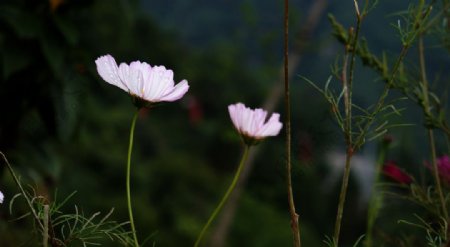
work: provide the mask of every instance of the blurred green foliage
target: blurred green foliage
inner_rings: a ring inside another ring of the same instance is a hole
[[[153,65],[163,65],[174,70],[176,82],[187,78],[191,87],[183,100],[141,112],[137,125],[132,162],[132,195],[139,239],[152,235],[150,242],[160,246],[187,246],[191,245],[228,184],[237,164],[240,154],[240,140],[228,117],[227,106],[240,100],[253,107],[261,107],[278,76],[281,58],[281,11],[253,1],[244,1],[239,8],[242,19],[236,32],[223,32],[223,36],[232,35],[236,40],[215,37],[208,31],[187,22],[185,26],[172,22],[176,28],[169,31],[142,9],[154,1],[97,0],[49,1],[2,0],[0,6],[0,150],[6,154],[24,183],[32,185],[38,193],[52,200],[55,190],[63,197],[78,191],[63,209],[71,212],[75,203],[87,216],[97,211],[108,212],[114,206],[113,219],[120,222],[128,221],[125,199],[125,165],[130,121],[135,110],[127,94],[101,80],[96,71],[94,61],[99,55],[112,54],[118,62],[145,61]],[[326,153],[342,144],[326,104],[311,88],[296,77],[292,82],[293,106],[294,192],[299,213],[304,246],[323,246],[322,239],[332,231],[337,202],[338,180],[328,179],[336,174],[326,159]],[[246,184],[226,246],[290,246],[291,240],[284,176],[284,154],[282,135],[260,144],[260,152],[250,177]],[[311,44],[305,50],[305,62],[295,72],[323,82],[329,75],[329,67],[339,46],[333,39],[330,26],[324,17]],[[17,202],[14,216],[8,213],[7,203],[0,206],[0,243],[1,247],[18,246],[36,246],[36,236],[30,235],[32,224],[30,219],[12,221],[27,210]],[[354,178],[351,182],[344,222],[342,243],[349,245],[365,231],[365,205],[359,198],[365,192]],[[399,145],[393,149],[392,156],[420,167],[423,156],[422,136],[401,129],[397,134]],[[416,207],[393,200],[388,203],[379,223],[386,232],[402,234],[396,220],[409,217]],[[365,35],[390,49],[395,47],[395,34],[381,35],[379,19],[386,23],[392,19],[378,17],[362,28]],[[373,82],[375,73],[362,69],[356,73],[365,84],[355,85],[357,101],[370,102],[371,92],[380,88],[379,82]],[[17,191],[8,173],[1,167],[0,190],[6,194],[6,203]],[[328,9],[346,24],[352,15],[346,8],[352,8],[351,4],[332,4]],[[299,28],[305,11],[293,8],[292,27]],[[197,28],[202,35],[197,39],[184,39],[182,35]],[[411,111],[405,119],[417,120],[417,112]],[[448,57],[438,54],[435,59],[448,62]],[[426,172],[421,168],[411,168],[420,175]],[[213,44],[196,40],[213,39]],[[373,154],[374,147],[368,147],[367,153]],[[175,9],[172,13],[190,15]],[[371,47],[378,54],[381,46]],[[115,246],[107,239],[104,246]],[[222,19],[234,13],[223,13]],[[209,18],[220,18],[210,13]],[[276,110],[284,114],[280,106]]]

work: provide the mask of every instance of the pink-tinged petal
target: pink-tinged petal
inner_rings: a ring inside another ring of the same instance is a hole
[[[179,99],[183,97],[186,92],[188,91],[189,87],[188,82],[185,80],[183,80],[175,86],[171,92],[164,96],[159,100],[164,101],[174,101]]]
[[[166,70],[165,66],[154,66],[151,70],[147,79],[146,83],[150,87],[146,88],[145,97],[148,100],[152,102],[158,102],[162,96],[166,94],[168,89],[173,88],[173,72],[170,70]]]
[[[257,134],[257,132],[260,132],[260,130],[264,125],[264,123],[267,117],[267,112],[261,109],[255,109],[253,117],[253,122],[251,127],[252,133]]]
[[[234,126],[243,137],[244,141],[249,145],[253,145],[268,136],[274,136],[278,135],[282,127],[282,123],[279,120],[280,116],[278,113],[274,113],[266,123],[267,112],[262,109],[257,109],[253,110],[240,103],[228,105],[229,114]]]
[[[128,65],[124,63],[121,63],[119,67],[119,76],[123,83],[124,81],[129,93],[138,97],[143,98],[142,88],[143,86],[143,80],[142,73],[140,70],[140,63],[139,61],[135,61]]]
[[[96,61],[97,69],[101,77],[109,83],[117,86],[126,91],[132,95],[150,103],[153,103],[163,101],[174,101],[180,99],[188,91],[189,86],[186,80],[184,80],[175,86],[173,71],[162,66],[155,66],[153,67],[145,62],[135,61],[129,64],[122,63],[118,66],[113,57],[109,55],[100,57]],[[143,107],[140,102],[138,107]]]
[[[148,87],[149,89],[148,79],[150,75],[152,68],[148,63],[144,62],[140,64],[140,70],[142,74],[142,80],[143,78],[142,85],[140,88],[141,91],[145,99],[145,95],[147,94]]]
[[[269,120],[262,128],[259,134],[261,136],[274,136],[278,135],[282,127],[282,123],[279,121],[280,115],[276,113],[274,113]]]
[[[229,105],[228,108],[231,120],[232,120],[234,126],[239,130],[239,125],[237,109],[238,106],[236,105]]]
[[[108,54],[109,55],[102,56],[96,59],[95,63],[96,63],[97,70],[102,79],[109,83],[118,87],[126,91],[128,91],[128,90],[125,86],[121,80],[119,76],[118,68],[117,64],[115,60],[112,56]]]

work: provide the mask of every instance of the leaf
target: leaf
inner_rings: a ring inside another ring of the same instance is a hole
[[[28,39],[37,37],[37,36],[41,31],[43,25],[40,19],[34,13],[26,12],[22,9],[19,9],[15,7],[9,6],[0,6],[0,18],[10,25],[10,26],[16,33],[20,38]]]
[[[63,19],[58,16],[54,16],[53,18],[54,22],[61,33],[69,44],[69,45],[73,46],[77,44],[79,40],[79,34],[77,29],[72,24],[72,23],[67,21]]]
[[[6,80],[13,74],[20,71],[26,67],[30,64],[32,59],[26,49],[23,49],[23,47],[18,47],[15,43],[17,42],[11,42],[10,43],[8,39],[3,46],[1,56],[3,68],[3,78]]]

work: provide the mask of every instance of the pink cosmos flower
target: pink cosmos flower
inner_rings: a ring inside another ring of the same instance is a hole
[[[437,159],[437,166],[439,175],[446,183],[450,185],[450,159],[448,155],[443,155]]]
[[[99,57],[95,61],[99,75],[107,82],[120,88],[127,92],[139,100],[142,100],[148,103],[153,103],[165,101],[171,102],[180,99],[188,91],[189,87],[188,83],[185,79],[176,85],[175,84],[173,78],[173,71],[162,66],[151,66],[144,62],[136,61],[129,63],[131,64],[122,63],[118,66],[114,58],[110,54]]]
[[[237,103],[228,106],[229,113],[232,121],[235,127],[243,138],[245,143],[249,145],[253,145],[256,144],[263,139],[268,136],[274,136],[278,135],[282,127],[282,123],[279,121],[280,115],[277,113],[273,113],[271,117],[266,121],[267,117],[267,112],[262,109],[257,109],[253,110],[247,107],[241,103]]]
[[[409,175],[396,165],[394,161],[388,161],[383,167],[383,171],[384,175],[401,184],[411,184],[413,180],[410,175]]]

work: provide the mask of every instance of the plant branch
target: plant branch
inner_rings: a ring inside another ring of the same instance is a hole
[[[361,18],[357,2],[355,0],[355,8],[357,20],[356,29],[354,36],[351,28],[348,35],[354,39],[349,39],[350,44],[346,44],[342,75],[342,79],[344,90],[344,99],[345,115],[344,132],[347,150],[346,153],[346,159],[343,178],[340,192],[334,232],[333,241],[337,247],[339,242],[340,231],[345,203],[347,189],[351,166],[351,159],[354,152],[353,148],[352,127],[352,87],[354,76],[356,53],[359,35],[359,31],[361,27]],[[351,53],[349,72],[350,74],[347,81],[347,67],[349,52]]]
[[[371,126],[375,120],[375,116],[382,110],[385,101],[389,93],[389,91],[392,86],[399,68],[408,51],[410,46],[406,45],[407,46],[402,46],[402,49],[394,65],[390,76],[383,89],[382,93],[379,98],[372,112],[369,116],[369,121],[367,121],[362,130],[356,139],[353,146],[353,150],[357,151],[365,142],[365,134]]]
[[[3,152],[0,152],[1,155],[6,165],[16,184],[19,188],[22,194],[25,199],[30,210],[32,214],[39,226],[44,235],[45,233],[44,231],[45,229],[42,223],[33,206],[31,201],[23,188],[19,180],[15,174],[13,169]]]
[[[442,211],[446,221],[448,221],[448,213],[445,202],[438,170],[436,158],[436,151],[433,128],[427,126],[427,132],[429,144],[430,144],[430,148],[432,159],[433,175],[435,180],[436,186],[437,191],[439,196],[440,202],[442,209]],[[420,68],[421,80],[423,91],[422,89],[423,97],[423,108],[425,116],[430,116],[431,114],[429,99],[428,92],[428,82],[426,74],[426,70],[424,48],[423,39],[422,34],[419,38],[419,56]]]

